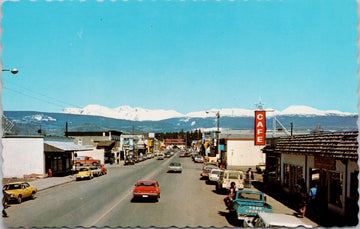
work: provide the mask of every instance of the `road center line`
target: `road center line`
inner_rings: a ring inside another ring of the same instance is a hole
[[[126,194],[111,207],[106,211],[99,217],[94,221],[90,223],[86,226],[84,227],[92,227],[94,226],[108,214],[117,206],[123,201],[127,198],[132,194],[133,189],[132,188],[124,192],[128,194]],[[147,180],[152,177],[154,177],[155,174],[160,172],[161,171],[156,170],[154,171],[143,178],[140,180]],[[165,165],[163,164],[168,163],[168,161],[164,161],[161,165]]]

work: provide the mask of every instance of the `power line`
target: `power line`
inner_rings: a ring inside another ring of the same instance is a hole
[[[28,94],[23,92],[16,89],[10,88],[6,86],[4,86],[4,89],[6,89],[16,93],[27,97],[30,98],[50,104],[58,106],[62,108],[64,108],[64,105],[69,105],[74,106],[80,108],[80,106],[74,105],[69,103],[63,102],[60,100],[55,99],[45,95],[43,95],[46,99],[40,97],[40,98],[35,95]],[[51,99],[55,101],[48,100]],[[23,89],[25,89],[24,87]],[[38,94],[40,94],[39,92]]]
[[[22,85],[12,82],[11,84],[12,84],[18,87],[22,90],[26,90],[36,95],[40,95],[46,98],[47,99],[49,98],[65,105],[69,105],[75,107],[80,108],[82,107],[74,104],[73,104],[60,100],[56,98],[51,97],[47,95],[41,93],[37,91],[32,90],[28,88],[22,86]]]

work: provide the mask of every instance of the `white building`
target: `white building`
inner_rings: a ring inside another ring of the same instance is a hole
[[[3,162],[2,166],[3,178],[8,178],[17,177],[21,178],[25,175],[36,174],[41,176],[45,176],[45,165],[44,142],[44,138],[41,136],[6,136],[2,138],[2,156]]]

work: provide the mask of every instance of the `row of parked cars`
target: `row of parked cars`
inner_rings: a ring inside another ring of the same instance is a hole
[[[245,227],[297,227],[302,226],[308,228],[312,226],[305,223],[300,219],[295,216],[291,215],[276,213],[273,212],[273,208],[267,201],[264,193],[251,189],[251,184],[248,175],[242,171],[236,170],[222,170],[212,163],[204,163],[201,174],[200,175],[202,180],[206,180],[206,184],[214,184],[217,193],[229,193],[232,182],[237,188],[237,192],[232,196],[227,197],[223,200],[228,203],[227,207],[231,217],[237,220]]]
[[[107,169],[102,165],[96,165],[94,166],[86,166],[78,168],[77,169],[76,180],[79,181],[77,180],[89,179],[89,180],[94,178],[95,177],[101,176],[107,174]]]
[[[146,153],[142,154],[141,152],[141,154],[134,156],[136,155],[126,155],[124,161],[124,165],[133,165],[140,162],[156,157],[154,153]]]
[[[34,199],[35,195],[38,191],[36,187],[32,186],[29,182],[23,181],[13,182],[7,183],[3,185],[3,205],[5,209],[10,202],[14,202],[20,204],[25,199]],[[103,175],[107,174],[107,169],[102,165],[93,165],[95,166],[77,167],[76,180],[85,179],[91,179],[94,177]]]

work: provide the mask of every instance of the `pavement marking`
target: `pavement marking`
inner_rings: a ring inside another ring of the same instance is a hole
[[[94,221],[86,226],[84,227],[92,227],[94,226],[107,215],[116,207],[123,201],[127,198],[132,194],[133,188],[130,188],[129,190],[125,192],[126,194],[119,200],[110,208],[106,211],[99,217]],[[154,171],[146,176],[140,180],[146,180],[154,176],[156,173],[160,173],[162,171],[156,170]],[[168,163],[168,161],[164,161],[161,165],[165,165],[163,164]]]

